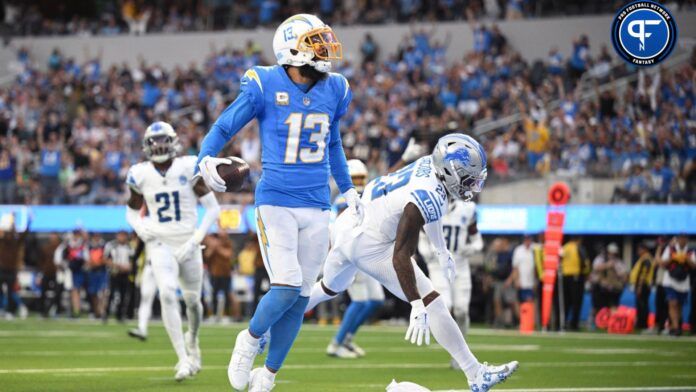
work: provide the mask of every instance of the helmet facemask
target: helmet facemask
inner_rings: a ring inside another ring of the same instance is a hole
[[[160,135],[155,135],[148,137],[143,140],[143,151],[146,157],[151,161],[158,163],[163,163],[177,156],[181,148],[178,137],[165,134]]]

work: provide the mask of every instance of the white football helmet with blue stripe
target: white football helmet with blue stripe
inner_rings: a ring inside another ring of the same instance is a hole
[[[297,14],[287,19],[277,28],[273,40],[273,48],[276,59],[278,65],[288,65],[298,67],[308,65],[320,72],[329,72],[331,68],[331,60],[342,60],[342,46],[336,37],[332,29],[317,17],[309,14]]]
[[[486,155],[481,145],[470,136],[458,133],[453,133],[440,138],[432,154],[433,162],[436,172],[450,194],[454,197],[467,201],[473,199],[473,193],[481,192],[487,176],[486,161]]]
[[[161,120],[150,125],[146,130],[143,138],[142,147],[143,152],[147,159],[154,162],[159,163],[165,162],[177,156],[181,149],[181,145],[178,136],[171,125]]]

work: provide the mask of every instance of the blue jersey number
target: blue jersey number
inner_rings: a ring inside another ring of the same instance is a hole
[[[397,171],[386,176],[382,176],[375,179],[375,184],[372,190],[371,197],[373,200],[386,195],[390,192],[404,186],[409,182],[414,170],[414,165],[413,163]]]
[[[314,163],[321,162],[324,158],[326,143],[326,138],[330,130],[329,123],[329,116],[324,113],[311,113],[304,115],[301,113],[291,113],[287,118],[284,123],[288,125],[288,133],[284,163],[291,164],[297,163],[298,159],[304,163]],[[303,130],[309,130],[308,140],[310,147],[300,148],[300,141]]]
[[[170,202],[170,193],[165,192],[159,193],[155,195],[155,201],[163,204],[157,210],[157,214],[159,221],[163,223],[168,222],[174,220],[179,222],[181,218],[179,200],[179,191],[175,191],[171,193],[172,202]],[[173,203],[174,207],[174,217],[170,216],[170,214],[166,214],[170,208]]]
[[[443,231],[446,243],[447,243],[447,247],[450,251],[455,252],[458,250],[458,243],[460,230],[460,226],[456,225],[453,226],[449,225],[443,225]],[[454,238],[451,237],[454,236]]]

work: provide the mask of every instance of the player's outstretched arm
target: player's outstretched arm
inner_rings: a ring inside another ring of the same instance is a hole
[[[397,227],[397,231],[394,250],[393,263],[400,285],[408,301],[411,302],[421,299],[417,287],[415,274],[411,259],[415,252],[418,241],[419,232],[425,222],[418,208],[412,203],[408,203],[405,207]]]
[[[332,175],[337,185],[345,198],[349,210],[353,212],[357,217],[356,224],[361,224],[364,214],[364,209],[360,197],[355,189],[350,176],[344,151],[342,145],[342,141],[339,128],[339,120],[337,119],[332,123],[330,128],[329,157],[329,162]]]
[[[405,339],[420,346],[424,341],[427,346],[430,342],[430,333],[428,317],[424,302],[418,291],[415,271],[411,259],[417,245],[419,233],[425,222],[423,216],[414,204],[408,203],[405,208],[398,225],[393,258],[393,263],[401,288],[412,307],[409,324]]]

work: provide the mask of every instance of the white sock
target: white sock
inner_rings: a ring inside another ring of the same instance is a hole
[[[336,296],[331,296],[326,293],[323,289],[320,282],[316,282],[312,288],[309,300],[307,305],[304,312],[306,312],[314,308],[318,304],[328,300]]]
[[[179,311],[179,307],[175,293],[164,294],[160,293],[161,306],[162,310],[162,320],[171,342],[179,360],[181,361],[187,358],[184,339],[183,337],[181,316]]]
[[[151,309],[152,303],[149,301],[142,302],[144,301],[141,297],[141,302],[138,309],[138,329],[142,334],[147,335],[148,331],[148,322],[150,318],[151,313]]]
[[[439,296],[426,307],[430,321],[430,328],[433,336],[441,346],[443,346],[456,361],[463,370],[470,381],[474,378],[479,368],[480,364],[469,348],[457,324],[450,314],[441,297]]]
[[[270,379],[273,383],[275,380],[276,373],[271,372],[266,366],[263,366],[262,369],[263,375],[264,377]]]

